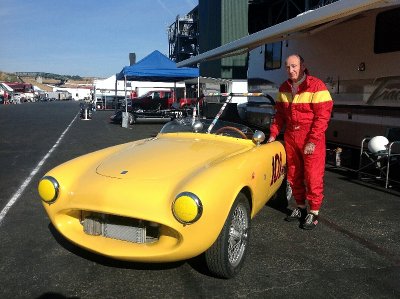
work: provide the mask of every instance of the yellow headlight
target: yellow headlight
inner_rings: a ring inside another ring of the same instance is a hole
[[[57,198],[59,193],[59,185],[56,179],[52,177],[48,176],[46,176],[41,179],[38,186],[38,190],[39,194],[43,201],[49,204],[53,203]]]
[[[191,224],[197,221],[201,217],[203,209],[202,204],[199,198],[195,194],[188,192],[183,192],[178,195],[174,201],[172,205],[172,211],[174,216],[180,223],[187,224]]]

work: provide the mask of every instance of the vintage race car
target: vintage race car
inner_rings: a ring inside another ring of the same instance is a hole
[[[188,259],[204,254],[206,264],[212,275],[225,278],[234,277],[242,266],[249,244],[251,220],[278,191],[285,187],[286,154],[281,142],[264,143],[265,135],[260,131],[253,131],[246,126],[222,121],[216,118],[212,120],[190,117],[168,121],[156,137],[114,146],[76,158],[49,171],[39,182],[38,190],[45,209],[54,227],[66,238],[77,245],[95,253],[121,260],[143,262],[168,262]]]

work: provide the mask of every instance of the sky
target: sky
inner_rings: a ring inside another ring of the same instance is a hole
[[[76,75],[84,77],[97,77],[106,78],[121,71],[124,66],[129,65],[129,53],[136,53],[136,62],[156,50],[168,56],[169,52],[168,33],[167,29],[176,19],[177,15],[184,16],[198,5],[198,0],[0,0],[0,71],[7,72],[45,72],[63,75]]]

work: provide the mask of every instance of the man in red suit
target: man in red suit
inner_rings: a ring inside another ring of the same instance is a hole
[[[324,196],[323,191],[326,149],[325,134],[331,115],[333,104],[331,96],[324,83],[319,79],[308,74],[303,58],[297,54],[292,54],[286,60],[286,68],[289,78],[280,86],[276,101],[276,112],[274,120],[270,127],[270,136],[268,142],[274,141],[282,129],[285,129],[284,137],[288,168],[287,178],[292,190],[297,206],[285,220],[289,221],[299,220],[301,229],[313,229],[317,225],[319,212]],[[307,213],[306,201],[310,207]]]

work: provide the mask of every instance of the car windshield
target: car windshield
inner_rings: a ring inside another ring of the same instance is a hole
[[[161,129],[160,133],[192,132],[208,134],[217,134],[234,137],[234,138],[251,139],[254,132],[248,127],[244,125],[220,120],[214,123],[212,119],[203,119],[199,118],[187,117],[188,118],[175,119],[169,122]]]

